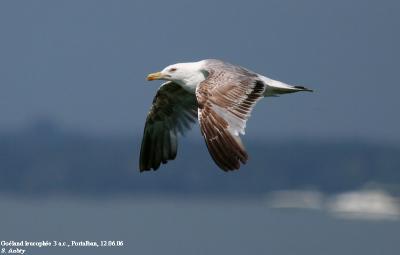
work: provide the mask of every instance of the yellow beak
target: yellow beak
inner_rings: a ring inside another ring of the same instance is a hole
[[[149,81],[162,79],[163,78],[163,74],[160,72],[154,72],[156,73],[152,73],[147,76],[147,80]]]

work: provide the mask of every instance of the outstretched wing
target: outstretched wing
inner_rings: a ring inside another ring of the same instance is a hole
[[[198,114],[201,130],[210,153],[212,157],[218,166],[225,171],[240,169],[240,162],[245,164],[248,158],[247,154],[238,134],[244,134],[247,119],[249,118],[252,109],[258,100],[262,98],[265,90],[265,84],[258,79],[258,75],[245,69],[227,64],[218,63],[218,66],[211,66],[208,71],[208,76],[198,87],[196,91],[197,100],[199,105]]]
[[[197,103],[195,95],[186,91],[177,84],[172,82],[167,82],[162,85],[157,92],[150,110],[147,117],[141,146],[139,167],[141,172],[153,169],[157,170],[162,162],[164,165],[169,160],[175,159],[177,152],[177,137],[178,133],[182,134],[191,128],[191,124],[196,121],[197,115]]]

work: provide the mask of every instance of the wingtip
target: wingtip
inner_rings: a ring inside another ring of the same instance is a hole
[[[153,171],[157,171],[158,168],[148,168],[144,169],[139,169],[140,174],[141,173],[145,172],[149,172],[153,170]]]
[[[165,161],[161,161],[160,163],[155,165],[149,166],[140,165],[139,168],[139,172],[142,173],[142,172],[157,171],[159,169],[162,164],[167,164],[168,162],[166,159]]]
[[[301,91],[314,92],[314,90],[306,88],[307,87],[301,86],[294,86],[295,88],[301,90]]]
[[[140,166],[139,171],[140,173],[145,172],[151,170],[149,169],[141,168]]]

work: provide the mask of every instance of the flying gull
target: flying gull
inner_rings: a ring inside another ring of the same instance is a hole
[[[198,119],[201,131],[210,154],[217,165],[224,171],[239,169],[241,165],[246,163],[248,156],[239,136],[245,134],[246,122],[250,116],[251,111],[257,102],[264,97],[303,91],[313,91],[301,86],[292,86],[266,77],[239,66],[234,65],[218,60],[208,59],[196,62],[175,64],[168,66],[160,72],[153,73],[148,75],[147,80],[167,80],[159,88],[147,117],[141,146],[139,167],[140,171],[157,170],[161,163],[164,164],[176,158],[178,143],[177,138],[179,134],[183,134],[190,129],[192,124]]]

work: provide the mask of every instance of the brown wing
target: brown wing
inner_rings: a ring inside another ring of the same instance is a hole
[[[141,147],[139,168],[141,172],[153,169],[157,170],[162,162],[164,165],[169,160],[175,159],[177,152],[177,138],[178,132],[182,134],[186,131],[190,129],[192,123],[196,121],[197,115],[197,103],[195,95],[188,92],[181,88],[178,84],[171,82],[167,82],[161,86],[156,95],[146,120]]]
[[[263,82],[258,80],[258,76],[243,69],[236,67],[229,66],[229,70],[220,70],[216,69],[208,70],[209,76],[198,87],[196,93],[199,106],[198,114],[201,130],[210,153],[217,165],[224,171],[234,170],[240,168],[240,162],[245,164],[248,158],[247,154],[238,134],[244,134],[246,122],[250,115],[252,109],[258,100],[263,97],[265,86]]]

